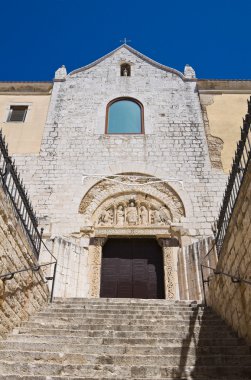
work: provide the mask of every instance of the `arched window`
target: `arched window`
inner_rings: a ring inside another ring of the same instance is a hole
[[[134,99],[130,98],[120,98],[114,100],[108,104],[107,108],[106,127],[106,133],[111,134],[138,134],[143,133],[143,105],[138,101]]]

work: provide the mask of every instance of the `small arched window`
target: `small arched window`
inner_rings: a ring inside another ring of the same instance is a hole
[[[106,125],[106,133],[111,134],[138,134],[143,133],[143,105],[138,101],[134,99],[130,98],[120,98],[114,100],[108,104],[107,108]]]
[[[120,69],[120,75],[123,76],[131,76],[131,68],[130,64],[124,63],[125,64],[121,64]]]

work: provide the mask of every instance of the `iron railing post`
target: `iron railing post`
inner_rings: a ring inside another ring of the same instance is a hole
[[[54,293],[55,282],[57,267],[57,260],[54,265],[53,275],[52,284],[50,299],[50,303],[54,302],[53,301]]]

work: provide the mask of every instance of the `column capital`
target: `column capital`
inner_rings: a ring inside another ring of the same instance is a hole
[[[91,237],[90,240],[90,245],[99,246],[103,247],[106,241],[107,241],[107,237]]]
[[[163,248],[168,247],[179,247],[179,243],[178,239],[174,238],[157,238],[157,241],[159,245]]]

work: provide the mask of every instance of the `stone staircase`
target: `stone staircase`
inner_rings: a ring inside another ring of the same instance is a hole
[[[209,308],[201,308],[194,304],[190,307],[189,302],[158,300],[114,299],[59,299],[25,323],[4,341],[0,341],[0,379],[9,380],[20,379],[24,380],[103,379],[127,380],[154,379],[243,380],[251,380],[251,353],[249,348]]]

